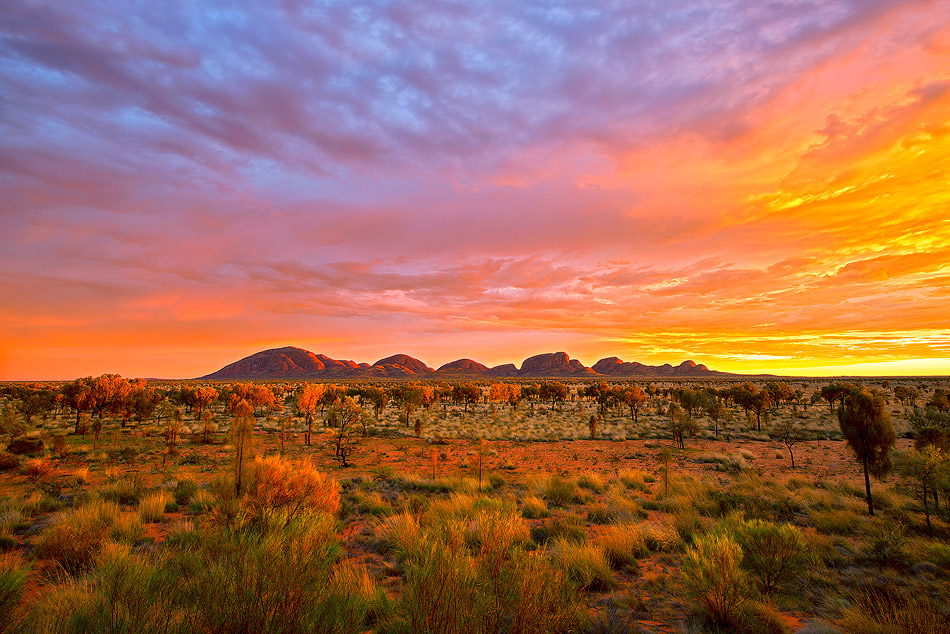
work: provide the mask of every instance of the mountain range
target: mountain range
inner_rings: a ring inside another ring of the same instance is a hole
[[[347,360],[338,360],[299,348],[287,346],[258,352],[200,378],[237,380],[250,379],[389,378],[416,378],[495,377],[568,378],[627,377],[677,378],[682,377],[722,377],[730,374],[709,369],[688,359],[677,366],[668,364],[653,366],[635,362],[625,362],[617,357],[603,358],[590,368],[563,352],[539,354],[524,360],[519,368],[513,364],[504,364],[490,368],[471,359],[463,358],[434,369],[421,361],[405,354],[397,354],[380,360],[371,365]]]

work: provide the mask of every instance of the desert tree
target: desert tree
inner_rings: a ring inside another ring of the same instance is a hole
[[[880,478],[890,470],[889,451],[897,439],[891,423],[883,393],[853,386],[842,397],[837,413],[840,428],[849,446],[862,466],[864,474],[866,498],[868,506],[869,515],[874,516],[873,503],[870,484],[870,477]]]
[[[551,410],[559,409],[559,405],[567,399],[570,394],[570,388],[564,383],[557,381],[546,381],[540,384],[540,392],[539,396],[542,401],[551,401]]]
[[[950,412],[950,391],[936,388],[930,400],[926,403],[927,407],[932,407],[936,409],[940,412]]]
[[[700,391],[687,388],[674,390],[673,396],[685,412],[688,417],[692,420],[694,412],[701,411],[705,404],[706,400],[706,394]]]
[[[756,416],[756,431],[761,431],[761,422],[762,414],[768,411],[772,404],[772,398],[770,392],[763,390],[754,395],[751,402],[752,408]]]
[[[410,423],[411,418],[415,410],[424,404],[425,395],[420,385],[411,383],[401,383],[394,386],[390,392],[392,402],[403,411],[400,418],[407,427]]]
[[[466,414],[469,406],[477,404],[481,397],[481,388],[477,385],[473,383],[460,383],[452,386],[452,399],[456,405],[463,404]]]
[[[254,408],[246,399],[242,399],[235,404],[232,412],[231,435],[231,442],[234,449],[234,476],[235,496],[239,497],[241,493],[243,476],[247,454],[250,450],[255,421],[254,416]]]
[[[648,400],[648,396],[637,384],[624,388],[620,394],[620,401],[629,408],[634,424],[638,424],[638,413],[640,409]]]
[[[14,407],[24,418],[27,426],[32,426],[34,416],[43,415],[53,410],[55,406],[56,391],[50,388],[34,386],[28,386],[24,387],[17,387],[14,392]]]
[[[382,412],[388,403],[389,397],[387,393],[379,387],[373,386],[364,387],[360,396],[361,403],[365,402],[370,404],[373,409],[375,419],[378,420],[381,418]]]
[[[706,409],[706,414],[714,423],[714,432],[717,437],[719,436],[719,429],[720,421],[724,419],[727,416],[729,411],[725,404],[720,399],[716,398],[710,401]]]
[[[61,392],[63,396],[64,403],[76,412],[75,426],[74,433],[80,434],[80,419],[82,414],[91,410],[91,388],[92,376],[80,378],[62,385]]]
[[[779,422],[772,426],[770,432],[770,436],[774,439],[783,442],[789,452],[791,463],[791,468],[795,470],[795,462],[793,448],[796,444],[808,438],[806,431],[802,428],[794,423],[790,418]]]
[[[941,449],[933,445],[929,445],[920,450],[914,450],[901,454],[897,462],[897,470],[903,475],[910,478],[920,485],[921,493],[928,532],[932,532],[931,514],[929,504],[929,498],[932,493],[934,497],[935,510],[939,514],[940,509],[937,491],[940,487],[941,480],[945,478],[950,468],[950,457]]]
[[[916,402],[920,395],[919,391],[915,388],[908,387],[903,385],[898,385],[893,388],[894,396],[900,401],[902,406],[909,404],[913,406],[916,405]]]
[[[117,374],[104,374],[90,381],[90,397],[91,409],[98,419],[100,426],[104,413],[112,407],[114,402],[123,392],[129,381]]]
[[[698,431],[698,426],[685,410],[684,410],[675,402],[671,401],[668,411],[668,430],[671,434],[673,438],[677,448],[685,449],[684,436],[693,437]]]
[[[200,387],[194,391],[193,399],[194,405],[194,416],[196,421],[201,420],[202,411],[216,401],[219,396],[219,392],[214,387]]]
[[[305,436],[305,445],[310,447],[312,435],[314,415],[324,393],[324,386],[319,384],[307,383],[301,388],[296,397],[296,409],[304,416],[307,429]]]
[[[344,396],[337,401],[330,409],[328,415],[335,420],[335,425],[330,428],[328,445],[333,457],[340,465],[342,469],[349,466],[349,458],[356,450],[358,441],[355,428],[362,423],[364,412],[352,397]]]

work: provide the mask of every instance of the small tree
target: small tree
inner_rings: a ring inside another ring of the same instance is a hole
[[[333,418],[335,424],[330,432],[329,447],[333,454],[333,458],[338,461],[341,467],[345,468],[349,466],[349,457],[355,452],[357,443],[356,426],[360,424],[364,415],[363,411],[352,397],[345,396],[330,408],[328,418]]]
[[[304,386],[298,394],[296,398],[296,405],[299,412],[304,415],[307,426],[307,430],[305,434],[305,445],[310,446],[312,433],[313,421],[315,411],[320,402],[325,390],[323,385],[309,383]]]
[[[235,496],[239,497],[241,493],[243,476],[247,454],[250,450],[254,425],[254,407],[243,398],[234,405],[231,429],[231,441],[234,448],[234,466]]]
[[[921,486],[921,498],[923,502],[925,515],[928,531],[932,531],[929,497],[932,492],[935,499],[935,510],[939,514],[939,499],[937,495],[940,480],[945,474],[950,463],[950,457],[939,448],[933,445],[928,445],[919,451],[915,450],[901,454],[898,464],[898,471],[902,474],[915,480]]]
[[[621,393],[620,398],[621,402],[629,408],[634,424],[638,424],[638,413],[640,409],[648,400],[648,395],[637,385],[625,388]]]
[[[796,425],[790,420],[782,420],[772,427],[771,434],[772,438],[782,441],[788,449],[791,462],[791,468],[795,470],[795,463],[793,451],[794,445],[807,439],[807,435],[804,429]]]
[[[870,517],[874,515],[873,503],[870,484],[870,477],[880,478],[890,470],[889,450],[897,439],[891,423],[883,394],[878,391],[873,391],[855,386],[849,389],[843,398],[837,412],[840,428],[848,444],[863,467],[867,503]]]
[[[719,422],[726,417],[728,413],[728,409],[722,401],[718,399],[714,399],[708,406],[706,410],[706,414],[714,423],[714,432],[717,437],[719,436]]]

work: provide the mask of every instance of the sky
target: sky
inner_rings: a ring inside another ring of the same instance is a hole
[[[692,359],[717,370],[802,375],[950,374],[950,0],[734,0],[317,2],[5,0],[0,15],[0,380],[68,379],[101,373],[176,378],[200,376],[258,350],[289,345],[362,363],[405,352],[435,367],[464,356],[492,366],[560,350],[588,365],[608,356],[654,364]]]

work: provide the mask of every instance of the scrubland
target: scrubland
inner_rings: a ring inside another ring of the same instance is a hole
[[[164,399],[175,406],[137,421],[105,410],[101,422],[63,405],[27,421],[11,419],[16,393],[6,394],[5,433],[33,447],[0,456],[0,632],[459,632],[683,632],[932,633],[950,631],[950,477],[938,442],[933,474],[914,461],[928,455],[921,441],[921,412],[929,397],[947,387],[946,381],[913,380],[920,393],[918,404],[888,398],[888,412],[898,439],[890,450],[892,470],[871,483],[876,513],[869,516],[862,471],[826,401],[808,400],[824,383],[802,381],[802,398],[748,412],[729,399],[717,424],[703,408],[678,414],[676,388],[701,390],[702,384],[660,384],[634,417],[619,403],[581,396],[586,384],[572,384],[563,402],[497,402],[485,383],[475,403],[432,400],[408,407],[396,396],[376,409],[350,385],[354,411],[347,413],[346,389],[309,411],[299,404],[303,383],[272,385],[274,404],[245,411],[221,398],[230,388],[214,384],[217,397],[197,409],[169,390]],[[683,447],[677,449],[676,422],[687,424]]]

